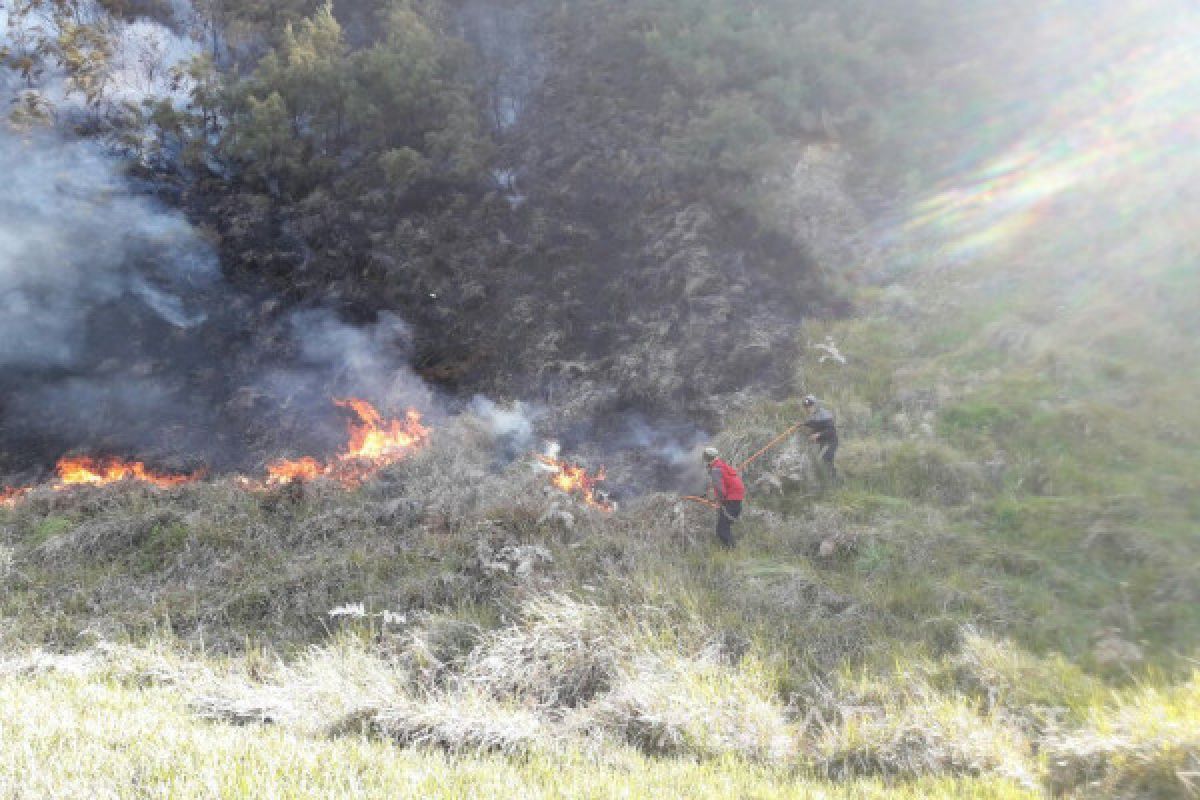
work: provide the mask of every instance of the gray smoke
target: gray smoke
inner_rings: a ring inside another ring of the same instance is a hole
[[[381,313],[374,323],[361,326],[350,325],[328,308],[294,312],[285,321],[286,354],[281,363],[268,371],[257,384],[257,388],[286,418],[306,424],[318,421],[318,435],[326,427],[325,440],[340,439],[342,429],[331,400],[352,397],[366,399],[385,413],[400,413],[412,407],[428,416],[440,406],[431,388],[407,366],[411,351],[411,333],[407,324],[395,314]],[[303,430],[297,430],[294,439],[298,444],[307,438]]]
[[[515,402],[506,407],[498,404],[490,398],[477,394],[468,405],[468,411],[486,424],[489,431],[495,439],[502,458],[507,459],[519,458],[535,448],[535,424],[540,415],[539,411],[522,402]]]
[[[218,423],[194,378],[199,365],[214,358],[205,348],[205,324],[225,293],[214,249],[181,214],[137,193],[118,168],[118,162],[96,144],[68,140],[50,131],[21,135],[0,126],[0,296],[0,432],[5,444],[1,466],[10,469],[48,463],[67,449],[174,452],[211,453],[213,440],[200,429]]]
[[[185,105],[193,85],[185,73],[174,70],[202,51],[198,39],[186,32],[195,29],[196,13],[185,0],[173,1],[170,16],[174,30],[158,21],[142,17],[131,19],[114,16],[95,0],[79,0],[70,8],[47,5],[10,11],[0,2],[0,47],[8,46],[15,57],[29,57],[34,64],[29,81],[12,73],[0,77],[0,95],[7,103],[30,91],[51,109],[60,122],[95,119],[141,106],[147,100],[169,99],[177,108]],[[64,24],[87,24],[101,31],[112,47],[104,62],[98,92],[88,99],[51,55],[63,31]]]
[[[129,193],[111,160],[89,143],[67,143],[48,133],[22,138],[0,129],[0,277],[0,368],[74,367],[83,357],[92,315],[107,305],[129,297],[173,327],[189,327],[203,320],[203,311],[188,306],[184,296],[211,287],[219,278],[214,252],[182,216]]]

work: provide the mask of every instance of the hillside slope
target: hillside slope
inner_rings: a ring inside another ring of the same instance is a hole
[[[162,490],[140,482],[34,490],[0,504],[0,794],[21,796],[336,797],[1196,797],[1200,783],[1200,241],[1195,226],[1194,14],[1161,0],[1158,15],[1112,3],[1021,6],[1020,25],[985,27],[994,3],[957,3],[937,31],[955,34],[922,64],[946,63],[878,113],[883,134],[854,113],[855,80],[887,96],[875,55],[917,46],[939,3],[919,3],[922,25],[883,28],[869,48],[822,4],[764,1],[759,17],[713,0],[644,0],[590,38],[587,22],[608,3],[551,4],[558,50],[623,81],[610,93],[579,70],[548,76],[526,112],[545,132],[503,127],[497,158],[522,163],[531,195],[513,203],[519,182],[486,193],[451,166],[475,125],[454,116],[469,92],[455,62],[429,57],[441,4],[388,4],[395,39],[376,49],[363,19],[300,2],[226,7],[230,57],[266,67],[247,84],[232,69],[232,112],[279,132],[281,102],[309,136],[292,151],[268,135],[240,145],[275,155],[229,185],[196,184],[220,201],[221,246],[247,269],[356,301],[385,285],[385,306],[412,304],[422,336],[499,343],[481,368],[511,388],[542,367],[551,378],[534,386],[578,415],[641,398],[648,410],[685,396],[714,426],[713,442],[737,464],[799,419],[801,395],[815,392],[839,415],[841,483],[822,482],[803,439],[789,439],[746,470],[750,496],[732,552],[716,547],[710,508],[638,486],[635,445],[608,466],[626,494],[612,511],[552,487],[545,464],[480,411],[437,415],[428,442],[361,483],[330,478],[267,487],[230,474]],[[331,47],[332,77],[404,76],[376,59],[415,57],[448,93],[408,141],[429,150],[404,154],[365,110],[351,133],[286,70],[312,67],[300,35]],[[806,68],[824,49],[749,46],[780,18],[838,52],[813,84],[766,80],[739,92],[744,74]],[[909,131],[912,150],[888,170],[837,138],[842,125],[879,144]],[[335,168],[360,147],[388,149],[386,165],[416,181],[384,197],[358,190],[380,177],[375,160]],[[851,183],[862,196],[912,180],[913,187],[848,225]],[[836,287],[846,306],[802,320],[798,298]],[[444,317],[430,295],[478,301],[477,316]],[[719,283],[749,264],[764,271],[750,292]],[[704,348],[732,330],[744,336],[716,360]],[[286,340],[281,306],[264,302],[258,312]],[[645,65],[675,70],[642,98]],[[296,24],[276,41],[260,37],[274,15]],[[745,136],[781,157],[764,172]],[[177,121],[180,148],[209,118]],[[435,360],[462,380],[468,353]],[[629,273],[596,270],[615,251]],[[518,69],[535,71],[540,55],[522,52]]]
[[[1094,302],[1080,318],[1062,314],[1050,286],[1070,286],[1045,269],[989,280],[989,269],[920,270],[883,289],[864,289],[862,318],[808,326],[796,387],[816,388],[842,415],[844,485],[815,483],[802,447],[789,442],[749,471],[753,500],[733,554],[714,547],[709,511],[663,494],[639,498],[612,515],[585,507],[545,485],[545,476],[521,460],[496,472],[489,433],[465,417],[435,435],[433,445],[356,492],[316,484],[254,495],[227,481],[162,492],[133,486],[36,494],[5,514],[4,632],[7,692],[58,692],[191,733],[172,747],[183,765],[157,773],[143,751],[44,779],[119,785],[130,769],[187,787],[228,774],[214,755],[246,742],[258,752],[240,779],[290,792],[336,795],[356,759],[399,758],[449,797],[509,779],[550,797],[625,791],[787,793],[798,790],[1000,797],[1048,786],[1080,796],[1185,796],[1200,744],[1193,671],[1200,633],[1196,423],[1194,345],[1177,334],[1196,319],[1197,271],[1167,265],[1158,273],[1111,278],[1112,308]],[[743,412],[718,436],[718,445],[736,457],[748,454],[796,417],[797,405],[767,402]],[[297,747],[340,766],[318,779],[274,761]],[[4,741],[32,743],[48,757],[65,745],[26,719]],[[408,779],[392,765],[361,786],[383,797]],[[567,784],[541,783],[543,769],[567,771]],[[228,740],[222,725],[259,721]],[[125,724],[98,735],[114,742]],[[47,647],[75,656],[32,655]]]

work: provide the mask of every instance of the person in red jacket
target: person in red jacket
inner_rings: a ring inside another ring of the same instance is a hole
[[[719,458],[719,452],[711,446],[704,449],[704,460],[708,473],[711,490],[720,505],[717,514],[716,534],[721,545],[727,548],[734,548],[735,542],[731,526],[740,516],[745,495],[744,484],[737,470]]]

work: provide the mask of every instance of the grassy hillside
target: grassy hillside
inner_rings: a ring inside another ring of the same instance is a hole
[[[643,496],[611,516],[577,506],[523,462],[495,471],[488,434],[465,418],[439,432],[432,447],[355,493],[316,485],[256,495],[220,481],[161,493],[133,486],[34,495],[3,516],[3,696],[2,779],[13,796],[72,796],[86,786],[117,796],[323,796],[619,796],[1024,797],[1051,790],[1073,796],[1192,797],[1200,764],[1200,546],[1200,460],[1193,337],[1200,278],[1191,265],[1106,277],[1076,312],[1063,311],[1073,287],[1063,274],[1027,260],[1024,273],[981,263],[952,270],[924,268],[885,288],[863,289],[855,319],[809,325],[795,385],[829,398],[844,428],[841,486],[821,485],[797,441],[779,448],[748,471],[754,497],[734,553],[713,546],[709,511],[663,495]],[[797,417],[796,402],[755,401],[731,415],[716,442],[735,457],[747,455]]]

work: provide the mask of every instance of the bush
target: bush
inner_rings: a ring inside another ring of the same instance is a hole
[[[950,671],[955,687],[987,705],[988,710],[1002,709],[1012,713],[1036,715],[1054,709],[1080,710],[1088,705],[1102,689],[1100,683],[1058,654],[1042,658],[1021,649],[1014,642],[997,640],[968,629],[963,635],[961,651],[949,660]]]
[[[254,722],[272,722],[313,733],[340,730],[349,715],[369,715],[377,710],[394,706],[405,694],[410,679],[406,671],[378,657],[351,635],[327,646],[310,648],[294,664],[285,664],[273,657],[245,660],[244,669],[225,674],[198,688],[191,707],[202,716],[239,723]]]
[[[961,453],[937,442],[905,442],[898,444],[884,444],[872,450],[864,443],[848,449],[845,460],[847,471],[862,474],[866,483],[872,488],[895,496],[929,500],[951,504],[965,503],[974,494],[988,489],[988,482],[980,465],[966,460]]]

